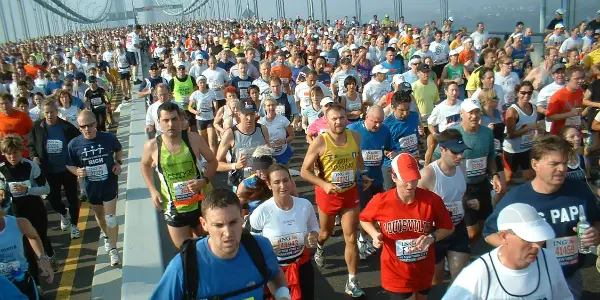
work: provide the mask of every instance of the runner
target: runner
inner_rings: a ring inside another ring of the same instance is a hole
[[[196,116],[196,125],[198,132],[204,140],[208,142],[210,148],[215,154],[217,150],[217,134],[213,124],[216,110],[216,98],[214,92],[209,89],[207,83],[207,78],[201,74],[200,76],[196,78],[196,82],[198,89],[193,92],[190,97],[190,101],[188,107],[189,111]]]
[[[432,285],[440,285],[444,279],[444,261],[447,261],[452,280],[456,278],[463,268],[468,264],[470,256],[469,239],[464,219],[464,205],[476,209],[479,205],[478,199],[465,199],[466,184],[462,169],[460,167],[464,151],[469,149],[465,144],[459,131],[453,128],[447,128],[437,136],[440,146],[441,157],[421,170],[421,179],[418,184],[420,188],[431,191],[441,197],[451,216],[455,231],[447,238],[435,243],[435,270]]]
[[[341,99],[340,104],[346,109],[348,117],[348,122],[353,123],[359,121],[364,114],[365,110],[365,107],[357,90],[357,79],[352,76],[348,76],[344,81],[344,87],[346,91],[345,95],[340,96]]]
[[[430,66],[424,63],[420,63],[417,67],[419,79],[412,84],[413,96],[423,120],[427,120],[433,109],[436,104],[440,102],[439,93],[436,83],[431,80],[430,75]]]
[[[145,125],[146,123],[146,134],[149,139],[153,138],[157,135],[161,134],[162,130],[160,126],[158,115],[158,109],[164,102],[175,103],[176,105],[180,105],[176,102],[171,102],[172,93],[171,93],[168,85],[163,83],[159,83],[156,87],[156,93],[157,101],[148,107],[146,114]]]
[[[94,76],[88,76],[88,82],[90,86],[85,92],[84,94],[86,105],[91,108],[91,112],[92,111],[96,117],[96,121],[98,130],[103,132],[107,132],[106,122],[107,124],[107,114],[109,114],[111,110],[110,105],[106,96],[106,91],[102,88],[98,86],[97,82],[97,78]]]
[[[555,237],[552,227],[539,215],[535,208],[527,204],[519,203],[513,203],[503,208],[498,215],[497,226],[501,243],[493,250],[483,255],[465,268],[448,289],[443,300],[466,299],[566,299],[573,299],[573,295],[569,292],[559,262],[551,251],[543,248],[542,245]]]
[[[338,104],[332,104],[325,113],[328,125],[327,131],[319,136],[310,144],[301,169],[301,176],[315,186],[315,197],[318,209],[321,230],[319,235],[315,261],[318,266],[323,267],[325,262],[324,244],[332,234],[336,214],[340,214],[345,244],[345,259],[348,269],[349,277],[344,291],[354,299],[365,295],[360,286],[357,278],[358,264],[357,231],[359,208],[359,197],[355,171],[359,170],[363,181],[365,190],[369,188],[372,181],[364,167],[362,156],[359,153],[360,135],[346,128],[347,123],[345,109]],[[319,176],[315,175],[315,164],[319,164]]]
[[[141,84],[142,82],[138,79],[137,74],[137,70],[138,62],[141,62],[140,52],[141,48],[141,44],[140,35],[142,33],[142,29],[141,25],[136,24],[134,27],[134,31],[128,34],[127,35],[126,45],[127,53],[127,63],[131,66],[134,84]],[[126,99],[130,99],[130,96],[126,96]],[[128,93],[124,95],[131,95]]]
[[[360,120],[352,124],[348,125],[348,129],[358,132],[361,137],[360,148],[366,170],[369,177],[373,179],[370,188],[365,190],[364,185],[361,179],[358,180],[360,207],[362,211],[371,199],[375,195],[384,191],[383,184],[382,165],[384,156],[383,152],[390,148],[390,140],[391,140],[389,128],[383,124],[384,116],[384,112],[380,106],[374,105],[369,108],[366,113],[365,120]],[[362,260],[375,253],[376,249],[373,245],[369,236],[362,229],[358,236],[359,248],[359,258]]]
[[[184,245],[185,249],[171,260],[150,299],[163,300],[163,299],[178,300],[186,297],[203,299],[211,297],[243,299],[263,299],[264,288],[268,285],[270,291],[274,296],[275,300],[290,300],[291,298],[285,275],[280,269],[277,257],[270,242],[267,238],[259,236],[253,236],[242,230],[242,222],[241,207],[239,200],[233,192],[223,189],[215,189],[207,194],[201,205],[202,216],[200,221],[204,230],[208,233],[208,237],[192,240]],[[196,269],[195,275],[192,282],[186,276],[186,267]],[[226,282],[214,279],[230,277]]]
[[[224,91],[225,87],[229,85],[229,78],[226,71],[221,68],[217,67],[217,62],[215,57],[211,56],[208,60],[208,69],[204,70],[202,73],[207,79],[208,84],[210,89],[214,92],[217,99],[217,109],[219,109],[225,105],[225,98]]]
[[[130,70],[131,66],[129,62],[128,55],[122,46],[118,46],[116,52],[114,56],[114,63],[118,69],[120,85],[126,101],[130,99],[131,91],[131,84],[130,80],[131,78],[131,74]],[[135,57],[133,54],[129,54],[130,57]],[[47,90],[47,95],[49,94]]]
[[[276,111],[277,115],[281,115],[294,124],[300,124],[299,115],[293,97],[284,92],[283,87],[283,83],[282,79],[275,75],[272,75],[269,79],[270,92],[262,95],[262,102],[268,97],[272,98],[277,102],[276,107]],[[265,115],[265,106],[263,103],[263,107],[259,107],[259,116],[264,117]]]
[[[492,213],[492,201],[490,193],[492,189],[499,195],[506,189],[499,175],[496,163],[496,154],[492,129],[480,125],[481,117],[481,106],[478,100],[472,99],[465,99],[461,105],[461,125],[455,127],[461,134],[464,142],[469,149],[464,152],[462,160],[465,167],[465,179],[467,184],[466,195],[466,199],[477,199],[479,203],[478,209],[467,206],[465,209],[464,221],[469,235],[470,245],[472,248],[479,239],[483,228],[483,221]],[[441,157],[439,144],[434,153],[434,159]],[[490,186],[490,176],[491,178],[492,186]]]
[[[47,198],[51,205],[53,210],[61,215],[61,230],[70,232],[71,239],[76,239],[80,237],[80,232],[77,226],[79,217],[80,203],[77,194],[77,178],[67,170],[66,165],[68,157],[67,150],[67,146],[70,141],[81,134],[77,128],[68,122],[58,118],[58,109],[54,101],[48,100],[41,104],[41,110],[44,114],[44,118],[34,123],[32,130],[30,134],[31,142],[28,146],[30,153],[31,160],[40,166],[42,172],[48,180],[50,191]],[[69,204],[67,209],[62,201],[61,186],[65,191],[65,195]]]
[[[295,138],[295,133],[293,129],[292,124],[287,118],[282,115],[277,113],[277,111],[279,104],[272,96],[267,96],[262,100],[263,110],[266,114],[257,122],[268,129],[269,135],[270,147],[274,150],[273,157],[277,163],[284,165],[284,166],[288,164],[293,155],[293,152],[290,144]],[[295,108],[295,106],[290,106],[288,107]],[[275,83],[273,80],[271,84]]]
[[[427,166],[431,163],[433,154],[437,144],[437,135],[447,129],[454,126],[458,125],[460,121],[460,108],[463,101],[458,99],[460,86],[455,82],[450,82],[445,85],[445,92],[447,99],[435,106],[432,111],[427,120],[427,124],[430,134],[427,138],[427,147],[424,164]]]
[[[4,278],[21,292],[21,298],[13,298],[9,292],[10,290],[2,286],[3,297],[7,297],[10,299],[38,299],[39,293],[36,285],[41,281],[34,281],[32,272],[37,272],[37,270],[30,269],[23,246],[25,237],[35,252],[36,257],[39,261],[42,276],[48,277],[46,283],[53,283],[54,275],[50,262],[50,257],[45,254],[42,241],[36,230],[28,220],[24,218],[18,218],[6,215],[5,211],[0,208],[0,249],[2,253],[0,256],[0,279]],[[24,272],[24,279],[18,283],[14,282],[14,273]]]
[[[73,174],[84,179],[85,192],[94,212],[95,218],[101,229],[103,235],[105,248],[110,257],[110,262],[113,267],[121,263],[117,248],[118,222],[116,215],[116,208],[118,192],[118,177],[121,173],[122,157],[122,146],[112,133],[98,132],[96,127],[97,125],[95,115],[90,111],[84,110],[78,115],[77,122],[82,134],[69,142],[67,168]]]
[[[186,112],[185,121],[186,119],[191,129],[195,131],[199,129],[196,126],[196,116],[188,110],[189,102],[190,97],[196,88],[194,84],[196,82],[194,78],[190,75],[186,74],[186,65],[182,62],[176,63],[177,72],[176,76],[172,78],[169,82],[169,87],[173,94],[173,101],[179,104]]]
[[[584,80],[585,74],[581,67],[570,67],[566,73],[566,85],[554,93],[551,97],[548,103],[548,108],[546,112],[547,128],[550,133],[557,134],[564,125],[572,125],[581,128],[581,123],[582,101],[584,93],[583,89],[581,87]]]
[[[216,114],[214,120],[213,124],[218,133],[218,137],[222,139],[223,134],[226,130],[239,123],[239,119],[237,113],[239,109],[241,104],[236,91],[234,87],[228,86],[225,90],[226,104],[219,109]]]
[[[391,161],[398,153],[408,153],[414,156],[419,156],[418,148],[419,122],[419,118],[418,114],[410,109],[412,99],[410,93],[404,92],[395,92],[392,98],[391,106],[394,112],[386,117],[383,123],[389,128],[391,137],[391,146],[384,154],[383,170],[384,190],[389,190],[393,188],[394,184],[391,174]]]
[[[492,130],[494,140],[495,158],[498,176],[505,186],[506,185],[504,172],[503,143],[506,137],[506,126],[501,113],[498,108],[500,100],[498,98],[495,89],[485,89],[477,96],[479,97],[482,110],[481,119],[481,126],[487,127]],[[503,195],[493,192],[492,205],[494,207]]]
[[[142,174],[150,192],[153,203],[157,210],[163,212],[172,241],[178,249],[186,239],[203,235],[199,221],[200,213],[199,202],[212,187],[210,183],[216,171],[217,164],[214,155],[203,138],[195,132],[183,130],[181,121],[185,116],[179,114],[179,106],[173,103],[168,102],[161,104],[158,109],[159,123],[164,133],[146,142],[142,159]],[[160,188],[155,187],[152,168],[155,164],[160,182]]]
[[[157,99],[156,90],[156,86],[161,83],[168,84],[167,80],[160,76],[159,72],[159,68],[156,63],[152,63],[149,68],[149,76],[141,83],[136,97],[140,98],[145,97],[146,101],[147,108],[153,104]]]
[[[417,300],[426,299],[432,284],[433,275],[435,267],[435,257],[428,251],[433,251],[434,243],[443,240],[452,234],[454,226],[442,199],[432,192],[417,187],[417,182],[421,178],[417,161],[410,155],[406,153],[401,153],[392,160],[393,178],[396,188],[374,196],[360,215],[360,222],[363,229],[372,237],[374,246],[378,248],[383,247],[381,258],[381,285],[387,292],[391,299],[413,299]],[[381,232],[377,231],[377,227],[381,227]]]
[[[369,82],[364,86],[363,91],[362,97],[363,103],[367,106],[378,104],[378,101],[386,94],[391,91],[390,86],[390,82],[386,78],[387,74],[389,70],[380,65],[376,65],[371,72],[373,76]],[[379,102],[380,106],[382,104]]]
[[[344,85],[346,78],[350,76],[356,78],[356,82],[360,83],[360,77],[358,73],[354,67],[353,69],[351,58],[347,57],[343,57],[340,61],[340,68],[336,70],[331,79],[331,91],[334,98],[345,95],[347,90]],[[361,86],[358,84],[357,88]]]
[[[544,61],[539,66],[535,68],[525,77],[524,81],[529,81],[533,83],[534,88],[538,91],[552,82],[552,70],[553,66],[557,63],[558,53],[558,49],[553,47],[549,47],[544,50]]]
[[[582,299],[583,280],[581,268],[583,263],[583,255],[579,253],[579,242],[576,230],[577,223],[581,217],[585,217],[592,226],[585,231],[581,240],[583,246],[594,246],[600,244],[600,236],[597,229],[600,224],[600,211],[596,204],[596,197],[587,185],[581,181],[566,178],[568,160],[573,150],[572,145],[561,137],[554,135],[542,135],[536,139],[531,150],[531,163],[536,175],[533,180],[510,190],[503,198],[494,211],[485,222],[484,234],[486,242],[495,247],[502,245],[505,238],[497,231],[505,229],[500,226],[502,220],[498,214],[506,207],[514,203],[523,203],[533,206],[552,228],[556,237],[546,242],[546,249],[555,254],[559,261],[569,288],[575,299]]]
[[[308,200],[294,196],[291,192],[294,187],[294,183],[287,168],[280,164],[273,164],[266,171],[266,183],[272,191],[273,196],[256,208],[250,217],[250,223],[253,233],[262,235],[270,240],[279,263],[286,275],[291,292],[291,299],[314,299],[315,292],[313,267],[310,261],[311,255],[308,248],[315,248],[317,244],[317,239],[320,228],[312,205]]]
[[[577,152],[581,144],[581,134],[578,128],[570,125],[566,125],[560,130],[559,135],[570,143],[572,144],[573,150],[570,156],[567,164],[568,170],[565,175],[567,179],[568,178],[581,181],[587,183],[587,169],[585,163],[584,157]]]
[[[531,169],[530,154],[530,150],[536,136],[538,127],[537,118],[537,111],[534,104],[529,103],[534,90],[531,82],[524,81],[515,88],[517,95],[517,102],[509,107],[506,112],[506,137],[502,144],[505,179],[507,185],[511,183],[514,173],[520,168],[522,171],[522,175],[525,180],[532,180],[536,173]]]
[[[537,110],[541,115],[538,119],[541,120],[545,119],[546,110],[547,110],[548,103],[553,94],[565,86],[566,82],[565,78],[565,74],[566,66],[563,64],[555,64],[552,68],[552,77],[554,81],[541,89],[537,95],[535,103]],[[531,99],[534,100],[534,98]]]

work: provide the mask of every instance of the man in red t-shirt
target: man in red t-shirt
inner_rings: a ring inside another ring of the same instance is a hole
[[[28,136],[32,128],[32,121],[28,114],[29,113],[22,112],[13,108],[13,97],[9,94],[0,94],[0,138],[13,133],[20,135],[24,140],[25,146],[27,146]],[[29,152],[26,147],[23,153],[23,158],[29,158]]]
[[[396,183],[396,188],[374,196],[360,215],[361,226],[373,239],[373,245],[378,248],[383,245],[383,250],[381,256],[381,285],[391,295],[392,299],[408,299],[415,295],[415,299],[425,299],[431,287],[435,266],[434,243],[448,237],[454,230],[453,223],[442,199],[433,192],[416,187],[421,176],[416,160],[410,155],[405,152],[392,159],[392,180]],[[377,222],[381,227],[381,233],[377,229]]]
[[[560,89],[553,94],[549,100],[546,112],[546,122],[550,125],[549,132],[553,134],[558,134],[562,127],[566,125],[577,126],[575,127],[581,128],[581,118],[582,104],[584,92],[581,86],[584,80],[585,74],[582,68],[576,66],[567,69],[566,74],[567,82],[566,86]]]

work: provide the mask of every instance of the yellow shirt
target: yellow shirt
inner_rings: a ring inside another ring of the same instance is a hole
[[[450,44],[449,48],[451,49],[449,50],[454,50],[462,45],[462,42],[458,40],[454,39],[456,40],[453,40]]]
[[[237,55],[238,53],[242,53],[244,52],[244,48],[241,47],[237,48],[239,47],[235,47],[231,48],[231,51],[235,54]]]
[[[590,68],[596,64],[599,64],[600,62],[600,48],[597,49],[587,54],[583,59],[583,63],[586,68]]]
[[[479,79],[479,74],[482,68],[483,67],[478,67],[472,72],[467,82],[465,90],[468,91],[476,91],[479,87],[480,84]]]
[[[424,85],[418,80],[412,84],[413,96],[421,114],[430,115],[434,107],[440,100],[439,96],[439,92],[437,86],[430,80],[427,85]]]
[[[345,129],[347,140],[346,144],[342,146],[337,146],[327,132],[322,134],[326,145],[324,153],[318,158],[322,169],[322,178],[327,182],[335,184],[341,188],[341,193],[348,190],[355,186],[357,177],[356,170],[356,156],[360,155],[359,148],[354,139],[351,130]]]

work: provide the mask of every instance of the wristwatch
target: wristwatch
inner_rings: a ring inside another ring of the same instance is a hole
[[[360,171],[361,178],[363,176],[367,176],[368,175],[368,171],[367,170],[364,170]]]
[[[114,161],[120,165],[124,165],[123,164],[122,160],[116,160]]]
[[[427,236],[433,238],[433,239],[434,244],[437,240],[437,236],[436,238],[435,232],[432,232]]]
[[[204,176],[203,175],[201,179],[204,179],[207,185],[208,184],[210,183],[210,179],[208,177]]]

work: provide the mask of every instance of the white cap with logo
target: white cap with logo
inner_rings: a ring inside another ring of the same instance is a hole
[[[461,105],[460,108],[462,111],[469,112],[475,109],[480,109],[481,111],[481,105],[478,99],[472,98],[468,98],[464,100]]]

